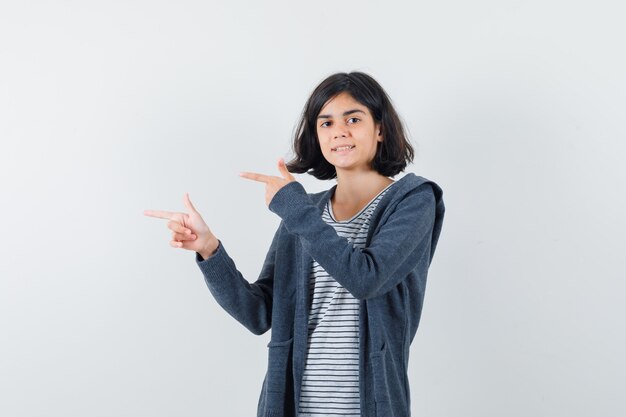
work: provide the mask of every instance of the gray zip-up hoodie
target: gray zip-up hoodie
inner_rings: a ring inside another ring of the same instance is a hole
[[[355,248],[320,216],[336,188],[309,195],[299,182],[291,182],[281,188],[270,202],[269,209],[283,219],[274,236],[258,278],[254,283],[249,283],[236,268],[221,241],[215,254],[205,260],[196,252],[196,261],[213,296],[225,310],[254,334],[261,334],[272,328],[271,340],[268,346],[268,368],[263,384],[256,417],[296,417],[307,350],[309,301],[309,275],[311,262],[314,258],[332,277],[360,301],[360,343],[359,366],[361,416],[383,416],[404,417],[410,415],[410,396],[407,372],[409,348],[417,330],[421,314],[428,271],[441,232],[445,209],[440,186],[428,179],[409,173],[395,183],[382,198],[372,215],[365,248]]]

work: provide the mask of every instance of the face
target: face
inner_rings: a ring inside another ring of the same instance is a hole
[[[342,170],[359,171],[372,171],[371,164],[376,154],[377,144],[383,140],[380,130],[380,124],[375,122],[371,113],[367,107],[357,101],[348,93],[342,92],[327,102],[320,111],[317,119],[316,130],[322,153],[326,160],[336,168],[338,172]]]

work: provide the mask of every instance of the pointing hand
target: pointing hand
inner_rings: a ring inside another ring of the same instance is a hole
[[[167,224],[168,228],[172,230],[172,239],[169,244],[173,247],[196,251],[205,259],[214,253],[219,244],[218,239],[213,234],[191,202],[188,193],[185,193],[183,200],[186,207],[189,213],[154,210],[145,210],[143,215],[170,220]]]
[[[281,158],[278,162],[278,168],[282,176],[283,177],[271,176],[257,173],[245,172],[241,172],[239,175],[244,178],[265,183],[266,185],[266,192],[265,196],[266,204],[269,208],[270,203],[274,196],[282,187],[291,182],[296,181],[295,177],[287,170],[284,160]]]

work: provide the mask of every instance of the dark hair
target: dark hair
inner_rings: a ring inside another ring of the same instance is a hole
[[[372,162],[372,168],[384,176],[392,177],[403,171],[409,163],[413,161],[414,151],[405,134],[403,126],[397,113],[393,107],[388,96],[381,86],[370,76],[361,72],[337,73],[328,77],[317,86],[307,101],[295,132],[293,146],[295,157],[286,164],[288,171],[295,173],[308,173],[319,179],[323,180],[336,178],[337,174],[334,166],[325,159],[321,151],[316,129],[317,118],[324,105],[331,99],[343,92],[350,94],[354,99],[369,109],[376,123],[380,123],[383,140],[377,144],[377,149],[375,157]]]

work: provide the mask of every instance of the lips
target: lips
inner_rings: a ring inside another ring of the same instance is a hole
[[[342,151],[346,151],[354,148],[356,146],[354,145],[341,145],[330,149],[333,151],[337,151],[341,152]]]

